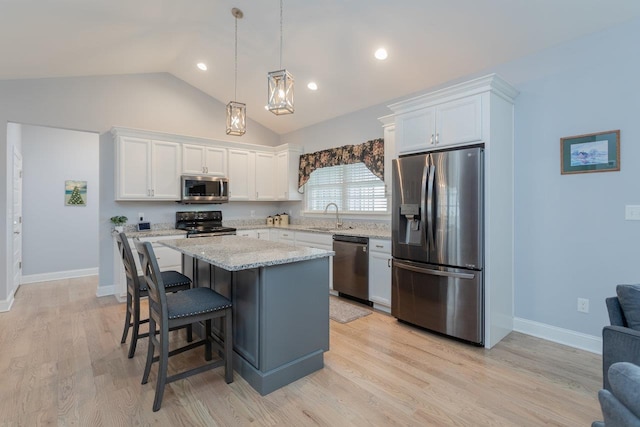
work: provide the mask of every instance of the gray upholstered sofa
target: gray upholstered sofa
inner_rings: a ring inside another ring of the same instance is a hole
[[[636,365],[640,365],[640,330],[632,329],[628,327],[627,321],[617,297],[611,297],[606,299],[606,303],[609,315],[611,326],[605,326],[602,331],[603,339],[603,377],[604,389],[611,391],[608,375],[609,369],[611,365],[617,362],[630,362]]]
[[[599,391],[598,395],[602,410],[604,422],[594,422],[591,427],[640,427],[640,367],[631,363],[623,362],[612,364],[608,372],[608,381],[611,391],[603,389]]]

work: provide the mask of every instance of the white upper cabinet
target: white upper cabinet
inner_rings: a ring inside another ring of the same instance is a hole
[[[297,192],[297,184],[299,156],[302,151],[299,147],[286,144],[276,147],[272,147],[234,142],[217,141],[194,137],[167,134],[158,132],[114,127],[110,130],[115,139],[115,200],[180,200],[180,175],[202,175],[226,177],[229,179],[229,201],[270,201],[301,200],[302,195]]]
[[[430,150],[448,146],[477,142],[482,140],[482,104],[480,95],[475,95],[444,103],[396,115],[396,145],[398,154],[404,154]]]
[[[477,142],[483,140],[482,127],[481,95],[476,95],[463,98],[458,100],[445,103],[436,107],[436,129],[435,145],[439,146],[461,144]]]
[[[276,154],[275,188],[275,196],[276,200],[302,200],[302,194],[298,192],[298,176],[299,160],[301,151],[289,148]]]
[[[153,140],[151,143],[151,180],[152,196],[154,199],[171,200],[180,200],[181,153],[181,148],[180,144],[172,142]]]
[[[180,144],[171,142],[150,140],[132,137],[119,137],[116,146],[116,200],[180,200],[180,185],[181,155]]]
[[[229,172],[229,201],[246,201],[255,199],[255,153],[250,151],[230,149],[228,152]]]
[[[198,145],[182,144],[182,174],[187,175],[206,175],[227,177],[227,149],[223,148]]]
[[[275,177],[277,174],[275,154],[258,152],[255,155],[255,187],[256,191],[255,196],[255,200],[275,200],[276,196]]]

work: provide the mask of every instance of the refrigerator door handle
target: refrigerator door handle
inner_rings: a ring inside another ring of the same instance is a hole
[[[462,273],[448,272],[437,270],[430,269],[419,267],[412,265],[403,263],[396,261],[393,265],[399,268],[419,273],[434,275],[439,276],[456,278],[463,279],[474,279],[476,274]]]
[[[428,244],[429,248],[435,248],[435,242],[433,230],[434,230],[435,222],[433,212],[434,185],[435,171],[435,165],[431,165],[433,166],[429,166],[429,173],[427,187],[426,213],[426,217],[427,224],[426,224]]]
[[[427,224],[426,218],[428,215],[427,210],[427,197],[428,197],[426,193],[429,173],[430,169],[430,165],[424,165],[422,176],[421,197],[420,201],[421,205],[421,211],[420,220],[422,232],[423,234],[427,229]],[[428,251],[429,246],[430,242],[428,234],[424,236],[426,240],[424,250]]]

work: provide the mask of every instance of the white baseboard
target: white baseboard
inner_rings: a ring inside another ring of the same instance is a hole
[[[14,297],[15,291],[10,294],[6,300],[4,300],[0,301],[0,312],[6,312],[10,311],[14,301]]]
[[[57,272],[27,275],[23,275],[21,279],[21,284],[27,284],[47,281],[51,281],[72,278],[83,277],[87,276],[98,275],[98,267],[86,269],[72,270]]]
[[[98,286],[96,293],[96,296],[99,297],[115,295],[117,287],[116,285],[112,285],[108,286]]]
[[[520,318],[514,318],[514,331],[520,332],[550,341],[598,354],[602,354],[602,341],[601,337],[594,336],[537,322]]]

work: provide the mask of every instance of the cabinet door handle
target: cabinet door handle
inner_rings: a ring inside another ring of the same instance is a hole
[[[374,245],[377,247],[375,248],[379,248],[381,249],[385,246],[381,245],[376,245],[378,244]]]
[[[388,259],[388,267],[391,268],[391,259]]]
[[[433,145],[434,143],[434,136],[435,135],[431,134],[430,139],[430,144]]]
[[[209,173],[208,168],[209,167],[205,167],[205,173]]]
[[[436,146],[439,142],[439,133],[436,133],[436,137],[435,140]]]

